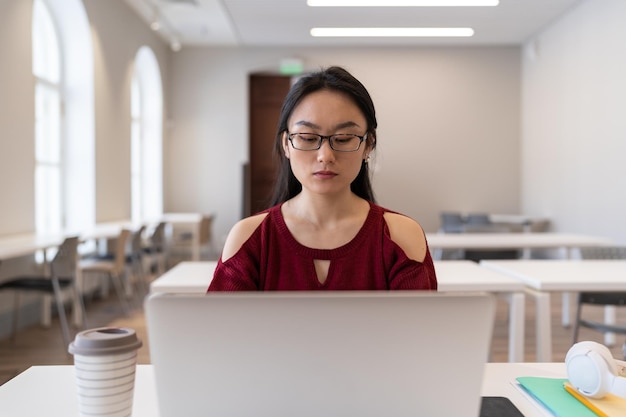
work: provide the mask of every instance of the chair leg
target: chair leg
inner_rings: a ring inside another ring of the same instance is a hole
[[[130,308],[127,301],[126,296],[126,289],[120,275],[113,272],[110,276],[123,309],[126,316],[129,316],[130,312]]]
[[[582,304],[580,301],[580,295],[579,293],[578,298],[576,313],[576,316],[574,324],[573,335],[573,339],[572,344],[574,344],[578,341],[579,325],[581,316]]]
[[[20,293],[16,290],[14,293],[14,302],[13,315],[11,333],[11,342],[13,345],[16,341],[16,338],[19,320]]]
[[[86,308],[84,300],[84,275],[82,271],[78,271],[76,275],[76,279],[73,286],[73,293],[74,301],[73,306],[80,311],[73,310],[73,320],[75,328],[84,329],[88,329],[86,314]]]
[[[55,295],[56,304],[64,340],[65,347],[69,346],[70,340],[70,336],[69,327],[65,311],[65,307],[62,298],[62,293],[57,279],[52,277],[52,283]]]

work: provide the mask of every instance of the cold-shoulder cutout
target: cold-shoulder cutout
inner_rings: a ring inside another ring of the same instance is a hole
[[[388,226],[391,239],[404,251],[409,258],[418,261],[422,263],[426,255],[427,245],[425,235],[421,226],[413,219],[407,216],[401,214],[390,212],[385,212],[384,218]]]
[[[229,233],[225,243],[221,258],[224,263],[225,261],[237,253],[242,246],[251,236],[268,214],[269,213],[265,212],[242,219],[233,226]]]

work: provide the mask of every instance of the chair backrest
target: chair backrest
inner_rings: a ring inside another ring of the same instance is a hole
[[[116,240],[114,255],[115,271],[116,273],[120,273],[124,270],[126,263],[126,248],[131,232],[127,229],[123,229]]]
[[[464,218],[461,213],[455,212],[447,212],[445,211],[440,213],[441,227],[439,229],[445,233],[460,233],[464,224]]]
[[[142,245],[143,241],[143,234],[147,226],[143,225],[132,234],[131,246],[131,250],[132,256],[139,256],[143,253],[143,249]]]
[[[72,236],[74,237],[68,237],[64,240],[50,264],[50,268],[51,274],[57,278],[71,278],[75,277],[78,260],[78,237]]]
[[[200,227],[200,231],[199,240],[200,244],[206,244],[210,241],[212,233],[212,224],[214,217],[213,215],[204,215],[201,220]]]
[[[469,213],[466,217],[465,222],[469,225],[491,225],[492,223],[487,213]]]
[[[155,228],[150,238],[152,247],[152,251],[158,253],[163,252],[165,248],[165,228],[167,224],[166,222],[160,222]]]
[[[597,247],[586,247],[580,249],[581,257],[584,259],[626,259],[626,246],[599,246]]]
[[[512,228],[508,226],[504,225],[496,224],[470,224],[463,226],[462,233],[512,233]]]

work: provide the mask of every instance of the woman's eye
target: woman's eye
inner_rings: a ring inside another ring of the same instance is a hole
[[[340,143],[348,143],[354,139],[355,139],[355,136],[347,135],[343,135],[345,136],[336,136],[335,138],[335,142]]]

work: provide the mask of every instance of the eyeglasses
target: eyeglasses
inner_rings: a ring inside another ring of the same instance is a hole
[[[288,139],[291,143],[294,149],[305,151],[319,150],[324,139],[327,139],[331,148],[336,151],[343,152],[354,152],[360,149],[361,144],[367,137],[367,132],[365,135],[361,136],[354,134],[341,134],[327,135],[327,136],[310,133],[292,133],[287,135]]]

